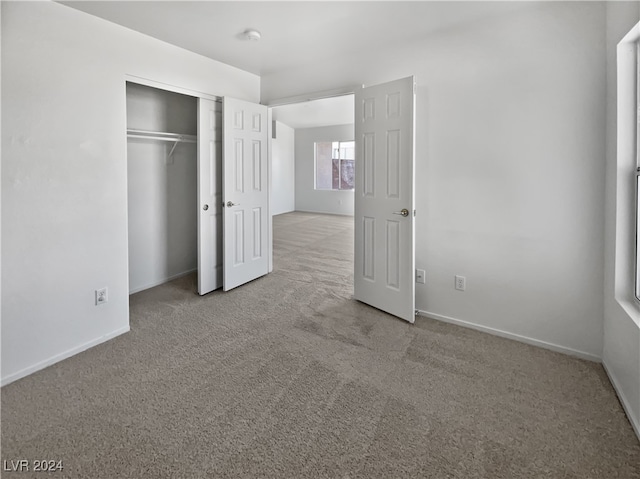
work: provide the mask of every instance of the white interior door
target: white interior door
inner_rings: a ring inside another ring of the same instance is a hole
[[[356,154],[354,298],[412,323],[415,319],[414,184],[414,119],[415,101],[414,76],[358,90],[355,95],[355,124]]]
[[[268,166],[267,162],[268,132],[268,110],[266,106],[226,97],[223,101],[223,141],[224,159],[222,167],[223,183],[223,259],[223,289],[227,291],[268,273]]]
[[[198,148],[197,163],[198,229],[198,292],[202,295],[212,291],[222,286],[222,191],[221,178],[222,156],[222,106],[220,102],[199,98],[198,107]]]

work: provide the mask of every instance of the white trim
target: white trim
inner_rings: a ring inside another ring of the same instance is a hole
[[[4,386],[29,375],[84,351],[105,342],[129,331],[130,329],[129,325],[128,325],[100,337],[61,353],[53,356],[50,358],[23,369],[17,372],[5,377],[0,380],[0,386]]]
[[[524,336],[485,326],[466,321],[421,310],[416,310],[416,315],[422,316],[476,330],[527,344],[561,353],[587,360],[600,363],[602,362],[602,357],[582,351]]]
[[[605,371],[617,395],[629,421],[631,425],[639,440],[640,440],[640,422],[639,418],[634,415],[633,408],[629,404],[629,402],[623,391],[623,389],[618,385],[618,381],[612,370],[607,367],[606,362],[603,361],[602,364]]]
[[[329,211],[311,210],[299,209],[295,208],[297,209],[290,211],[293,212],[297,212],[313,214],[318,214],[336,216],[350,217],[353,218],[354,216],[353,214],[339,213]],[[338,191],[336,190],[326,190],[329,191]],[[323,190],[318,190],[321,191]]]
[[[152,288],[187,275],[194,272],[196,272],[199,270],[196,268],[183,272],[175,274],[166,278],[161,279],[145,285],[134,289],[129,292],[130,295]]]
[[[273,183],[273,165],[272,161],[273,145],[273,132],[274,122],[272,108],[267,108],[267,135],[268,139],[267,144],[267,176],[268,192],[267,196],[268,212],[267,230],[268,252],[268,273],[273,273],[273,216],[271,208],[273,201],[272,195]]]

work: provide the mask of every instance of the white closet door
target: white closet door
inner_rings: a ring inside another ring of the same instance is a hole
[[[414,184],[414,77],[399,80],[358,90],[355,96],[355,121],[356,157],[354,295],[356,299],[413,323],[415,319]]]
[[[198,130],[197,185],[198,207],[198,293],[203,295],[222,286],[222,196],[221,179],[222,157],[222,106],[220,102],[200,98],[198,104]]]
[[[223,178],[224,226],[223,255],[223,287],[225,291],[229,290],[268,273],[269,246],[268,237],[268,165],[267,161],[268,131],[267,107],[236,99],[225,97],[223,101],[223,139],[224,157],[222,174]]]

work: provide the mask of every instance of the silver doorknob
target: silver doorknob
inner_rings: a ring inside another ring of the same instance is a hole
[[[231,201],[228,201],[226,205],[228,207],[239,206],[239,204],[235,204]]]
[[[400,215],[404,217],[408,217],[409,215],[409,210],[405,208],[398,212],[393,212],[393,214],[398,215]]]
[[[206,210],[204,211],[208,210],[209,207],[206,203],[203,207],[203,210]]]

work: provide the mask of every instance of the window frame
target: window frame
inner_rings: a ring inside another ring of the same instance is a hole
[[[634,279],[634,297],[637,303],[640,303],[640,38],[636,38],[635,43],[635,133],[634,137],[635,143],[635,233],[634,266],[635,264]],[[635,27],[639,30],[640,23]]]
[[[635,212],[635,259],[635,287],[634,296],[636,301],[640,304],[640,39],[636,39],[635,43],[636,51],[635,58],[636,62],[635,75],[635,122],[636,126],[635,139]]]
[[[341,188],[342,180],[342,161],[353,161],[355,170],[355,153],[353,158],[340,158],[340,153],[342,149],[342,144],[351,143],[355,150],[355,140],[327,140],[325,141],[314,141],[314,190],[319,191],[331,191],[336,192],[340,191],[351,192],[355,191],[355,183],[352,188]],[[329,144],[331,148],[330,160],[331,164],[331,188],[318,188],[318,144]],[[333,173],[334,163],[337,159],[338,177],[338,188],[333,188]],[[334,151],[338,150],[338,158],[334,158]],[[337,148],[333,148],[335,144],[337,144]]]
[[[640,118],[638,107],[640,92],[640,60],[640,23],[638,23],[618,42],[616,49],[616,116],[615,165],[612,165],[612,195],[613,231],[611,249],[613,295],[617,304],[640,326],[640,238],[640,215],[638,203],[640,193],[638,183],[640,128],[638,122]]]
[[[616,83],[617,107],[615,186],[615,231],[613,241],[613,292],[617,303],[640,325],[640,189],[638,171],[640,162],[640,23],[636,23],[617,45],[616,51],[617,75]]]

